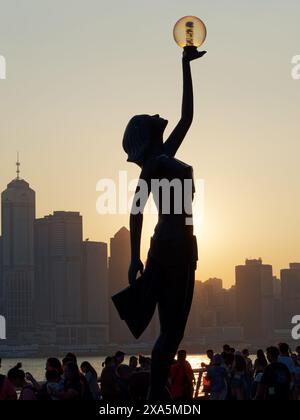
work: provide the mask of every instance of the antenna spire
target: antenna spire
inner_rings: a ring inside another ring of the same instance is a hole
[[[19,159],[19,152],[17,152],[17,160],[16,164],[17,170],[16,169],[17,176],[17,180],[21,179],[20,178],[20,164],[21,166]]]

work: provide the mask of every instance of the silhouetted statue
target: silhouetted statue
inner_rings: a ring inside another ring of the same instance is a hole
[[[160,324],[160,335],[152,351],[151,384],[149,399],[154,400],[165,400],[165,388],[171,364],[174,359],[179,345],[183,337],[192,301],[197,260],[197,246],[191,219],[191,209],[194,190],[192,167],[174,158],[191,125],[193,118],[193,89],[190,62],[203,56],[206,52],[199,52],[193,47],[185,47],[183,54],[182,62],[183,70],[183,98],[181,119],[167,140],[163,142],[163,134],[167,125],[168,121],[158,116],[140,115],[132,118],[127,127],[124,135],[123,144],[124,149],[128,155],[128,161],[136,163],[141,169],[140,181],[137,188],[130,219],[131,245],[131,262],[129,270],[129,282],[132,286],[140,281],[136,277],[139,272],[148,279],[151,286],[153,300],[158,304]],[[152,238],[145,270],[140,258],[140,248],[143,219],[143,213],[148,197],[151,191],[158,209],[159,219]],[[168,180],[172,186],[168,194],[164,188],[153,188],[153,180]],[[153,314],[153,307],[149,311],[146,307],[149,303],[145,302],[146,325],[149,321],[149,313]],[[147,185],[147,194],[141,194],[141,188]],[[182,185],[181,198],[181,203],[178,202],[178,193]],[[186,184],[193,188],[185,188],[184,180],[191,181]],[[136,302],[142,312],[143,307],[141,302]],[[185,204],[184,208],[179,211],[179,204]],[[133,305],[132,301],[128,300],[128,306]],[[137,205],[140,211],[133,210]],[[169,206],[166,212],[166,202]]]

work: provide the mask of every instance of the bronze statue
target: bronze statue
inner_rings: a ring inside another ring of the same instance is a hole
[[[170,202],[176,196],[175,185],[167,198],[162,190],[153,191],[153,180],[166,180],[171,183],[176,180],[180,180],[183,190],[182,202],[190,201],[190,209],[194,191],[194,187],[191,192],[184,191],[184,181],[188,180],[193,184],[193,174],[192,167],[176,159],[175,156],[192,123],[193,117],[193,89],[190,62],[203,56],[207,52],[198,52],[195,47],[184,47],[182,60],[183,74],[183,98],[181,119],[167,140],[163,142],[163,135],[168,121],[157,115],[141,115],[133,117],[126,128],[123,141],[123,147],[128,156],[128,161],[136,163],[141,169],[140,181],[136,191],[136,199],[134,205],[139,205],[140,211],[131,211],[130,220],[131,246],[131,262],[129,270],[129,283],[134,286],[138,272],[147,277],[148,282],[151,286],[153,299],[158,306],[160,325],[160,335],[154,346],[152,353],[150,400],[164,400],[166,396],[166,384],[170,367],[183,336],[192,301],[197,260],[197,246],[192,224],[186,222],[191,215],[184,207],[180,213],[175,209],[178,204]],[[145,270],[140,258],[140,248],[143,219],[143,212],[148,196],[152,192],[158,209],[159,217],[151,243]],[[170,201],[169,211],[163,211],[163,206],[161,202],[164,198]],[[148,192],[144,198],[140,193],[142,185],[148,185]]]

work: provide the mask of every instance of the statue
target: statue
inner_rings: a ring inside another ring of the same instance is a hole
[[[157,303],[160,323],[160,334],[152,351],[151,380],[149,400],[156,401],[167,400],[166,385],[170,368],[183,337],[192,301],[197,261],[197,244],[192,224],[186,222],[191,215],[186,210],[186,206],[178,213],[178,201],[173,181],[180,181],[182,188],[182,201],[192,203],[195,188],[185,190],[184,185],[186,180],[193,184],[193,172],[192,167],[176,159],[175,156],[193,121],[193,88],[190,62],[203,56],[206,52],[200,52],[193,46],[185,46],[182,57],[183,79],[183,95],[181,119],[167,140],[163,142],[163,137],[168,121],[158,115],[139,115],[132,118],[127,126],[123,140],[123,147],[128,156],[128,161],[136,164],[141,168],[141,172],[130,217],[131,261],[128,274],[130,286],[124,293],[124,299],[115,296],[113,298],[122,318],[127,321],[126,317],[132,319],[127,323],[137,338],[149,323]],[[145,269],[140,258],[140,248],[143,219],[143,210],[151,191],[158,209],[158,221],[152,238]],[[154,183],[168,180],[174,188],[170,188],[168,197],[164,197],[164,190],[160,188],[153,189]],[[166,199],[169,203],[168,211],[164,211]],[[141,194],[141,189],[147,186],[147,193]],[[135,330],[134,324],[138,322],[140,326]],[[139,287],[145,295],[139,295]],[[141,272],[141,278],[137,279],[137,274]],[[145,292],[146,288],[148,293],[147,298]],[[135,211],[138,205],[139,211]]]

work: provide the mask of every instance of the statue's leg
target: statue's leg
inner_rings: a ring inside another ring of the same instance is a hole
[[[160,335],[154,346],[152,353],[151,380],[151,386],[149,399],[154,400],[164,400],[166,393],[165,388],[167,383],[170,367],[174,359],[179,346],[183,338],[186,324],[190,310],[192,301],[194,287],[195,275],[194,266],[186,265],[171,267],[161,267],[159,274],[159,278],[155,279],[158,289],[158,305],[160,324]]]

